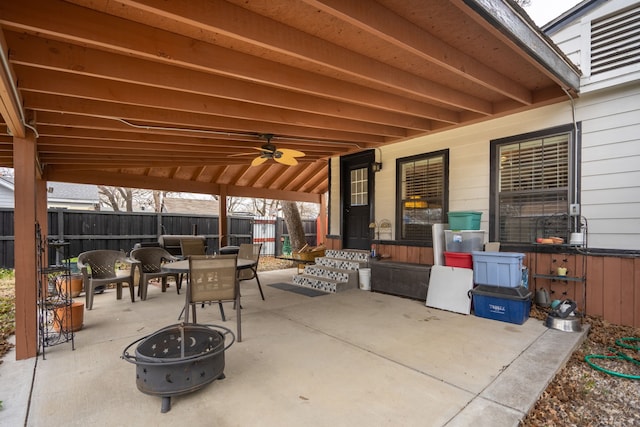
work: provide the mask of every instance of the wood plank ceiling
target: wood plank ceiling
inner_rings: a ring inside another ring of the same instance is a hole
[[[4,54],[0,84],[1,110],[4,124],[0,130],[0,166],[20,168],[13,163],[12,136],[23,136],[26,128],[37,129],[38,160],[44,179],[219,194],[222,187],[230,195],[316,201],[328,188],[327,159],[469,124],[568,99],[565,89],[575,95],[579,72],[543,36],[519,8],[507,0],[375,0],[227,0],[22,0],[0,2],[0,37]],[[251,167],[266,134],[274,134],[272,141],[277,147],[304,151],[297,166],[285,166],[272,160]]]

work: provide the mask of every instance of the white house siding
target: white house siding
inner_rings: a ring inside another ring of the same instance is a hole
[[[576,119],[583,124],[582,151],[582,214],[588,219],[590,247],[606,249],[640,249],[640,152],[640,87],[626,87],[604,93],[594,94],[576,102]],[[488,231],[490,156],[489,152],[491,140],[537,131],[571,123],[571,105],[568,101],[562,103],[463,128],[419,138],[382,148],[383,170],[376,174],[375,220],[388,219],[395,225],[396,187],[395,160],[400,158],[449,148],[449,210],[474,210],[483,212],[481,228]],[[332,224],[338,225],[340,213],[338,199],[334,197],[331,212]],[[331,198],[339,195],[339,181],[335,175],[332,180]],[[332,170],[336,173],[339,163],[334,161]]]
[[[14,206],[14,194],[13,190],[7,188],[1,185],[0,186],[0,208],[13,208]]]
[[[582,213],[589,220],[589,245],[598,248],[627,249],[640,250],[640,157],[640,62],[592,76],[590,64],[591,48],[591,24],[593,20],[619,14],[619,11],[631,8],[627,13],[640,11],[640,3],[633,0],[612,0],[601,3],[598,7],[560,27],[547,35],[582,69],[581,96],[577,104],[577,116],[582,122]]]
[[[610,14],[638,3],[630,0],[611,0],[550,35],[569,57],[587,71],[582,80],[581,97],[575,101],[576,121],[582,122],[581,181],[581,214],[587,218],[589,229],[588,242],[591,248],[618,250],[640,250],[640,63],[620,69],[616,75],[604,73],[593,78],[588,73],[590,25],[592,19]],[[383,171],[376,173],[375,220],[390,219],[394,226],[395,239],[396,176],[395,163],[397,158],[449,149],[449,207],[451,211],[474,210],[483,212],[481,228],[488,231],[490,155],[490,140],[542,130],[556,126],[570,124],[572,120],[571,104],[568,100],[558,104],[454,130],[414,139],[382,148]],[[331,213],[332,233],[336,234],[341,213],[339,209],[339,162],[335,158],[332,164]]]
[[[552,31],[547,34],[554,42],[582,71],[581,85],[580,92],[583,94],[617,85],[636,82],[640,79],[640,62],[592,76],[590,63],[591,53],[591,25],[592,21],[618,14],[621,10],[630,9],[625,13],[632,14],[640,10],[640,3],[635,0],[611,0],[602,3],[596,8]]]
[[[329,196],[330,204],[329,208],[328,231],[329,235],[341,235],[341,214],[342,216],[340,201],[341,194],[340,189],[340,162],[339,158],[332,158],[330,168],[331,178],[330,176],[331,187],[329,190]]]
[[[566,102],[543,108],[537,111],[527,112],[446,132],[439,133],[388,146],[382,148],[383,170],[376,175],[375,219],[379,220],[385,218],[396,224],[395,208],[396,204],[396,179],[395,160],[399,158],[449,149],[449,211],[472,210],[482,212],[481,229],[488,231],[490,164],[490,140],[541,130],[570,123],[571,117],[570,103]]]
[[[640,84],[634,84],[589,94],[584,96],[578,104],[578,115],[582,121],[582,213],[588,219],[589,229],[589,245],[598,248],[606,248],[640,250]]]

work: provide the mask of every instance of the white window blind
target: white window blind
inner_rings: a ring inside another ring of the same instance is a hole
[[[431,239],[431,224],[442,222],[445,190],[445,155],[439,154],[404,161],[400,160],[400,189],[401,239],[426,240]]]
[[[566,213],[568,208],[569,164],[569,133],[537,139],[501,145],[497,150],[499,168],[498,175],[499,231],[499,240],[503,242],[530,242],[535,240],[537,219],[544,216]]]

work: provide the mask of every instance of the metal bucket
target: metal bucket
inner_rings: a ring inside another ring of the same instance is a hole
[[[550,315],[546,319],[545,324],[548,328],[568,332],[579,332],[582,330],[581,323],[581,319],[577,317],[573,316],[565,318],[562,318]]]
[[[235,337],[231,330],[217,325],[175,324],[164,328],[148,336],[138,339],[125,348],[122,355],[123,359],[136,365],[136,385],[141,392],[162,397],[161,413],[169,412],[171,405],[171,397],[196,391],[216,379],[223,379],[225,362],[224,353],[235,341]],[[134,355],[129,354],[129,349],[139,342]],[[231,336],[230,342],[225,346],[226,334]]]

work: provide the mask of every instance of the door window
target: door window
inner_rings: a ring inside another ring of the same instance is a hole
[[[351,170],[350,177],[350,189],[351,187],[350,202],[350,206],[363,206],[369,204],[368,195],[368,168],[360,168]]]

